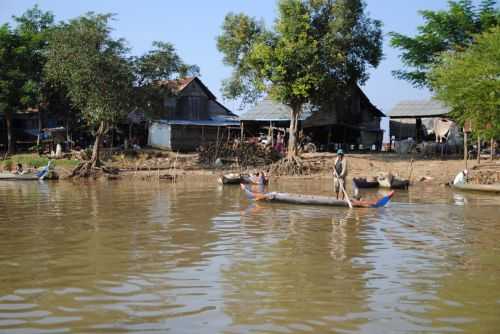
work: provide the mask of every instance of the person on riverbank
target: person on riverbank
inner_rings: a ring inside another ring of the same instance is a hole
[[[251,177],[251,181],[253,184],[260,185],[264,185],[266,182],[266,178],[264,172],[260,171],[261,172],[257,172],[252,176]]]
[[[21,163],[18,163],[16,167],[16,169],[14,173],[14,174],[23,175],[25,173],[23,169],[23,167]]]
[[[339,199],[339,192],[342,192],[342,199],[344,199],[345,195],[341,188],[345,188],[346,183],[345,182],[348,170],[347,167],[347,161],[344,157],[344,153],[342,149],[337,150],[337,157],[334,164],[334,190],[336,194],[336,198]]]
[[[463,184],[467,183],[467,178],[468,172],[467,170],[463,170],[455,176],[453,183],[453,185]]]

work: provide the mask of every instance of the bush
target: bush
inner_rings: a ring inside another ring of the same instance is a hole
[[[7,159],[5,160],[4,160],[2,164],[2,168],[4,171],[8,171],[12,170],[13,165],[14,165],[12,160],[11,159]]]

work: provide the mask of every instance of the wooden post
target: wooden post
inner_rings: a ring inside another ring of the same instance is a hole
[[[464,132],[464,153],[465,169],[467,170],[468,151],[467,136],[468,134],[465,130]]]
[[[270,131],[271,133],[271,147],[274,147],[274,128],[272,122],[271,123]]]
[[[416,121],[416,143],[420,143],[422,139],[421,136],[422,120],[421,118],[417,118]]]
[[[495,143],[493,137],[490,142],[490,158],[493,162],[494,159],[495,151]]]
[[[328,134],[327,141],[327,145],[326,150],[328,153],[330,146],[331,139],[332,133],[332,127],[330,124],[328,128],[329,129]]]
[[[480,160],[481,148],[481,140],[479,136],[478,135],[477,142],[477,163],[480,164]]]

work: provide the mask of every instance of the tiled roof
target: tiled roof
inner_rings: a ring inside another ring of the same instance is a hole
[[[450,112],[450,109],[440,102],[434,99],[428,100],[417,100],[401,101],[389,112],[387,116],[394,118],[405,118],[428,117],[434,117],[446,115]]]
[[[165,86],[170,89],[175,93],[181,92],[184,89],[197,77],[184,77],[186,78],[181,78],[173,80],[166,80],[159,82],[160,85]]]
[[[169,89],[175,94],[179,94],[180,93],[193,82],[196,81],[199,85],[205,92],[210,99],[217,100],[215,96],[205,85],[198,77],[183,77],[185,78],[180,78],[172,80],[166,80],[158,82],[161,86],[165,86]]]

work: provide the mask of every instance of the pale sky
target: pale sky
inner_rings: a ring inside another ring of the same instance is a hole
[[[202,80],[208,87],[227,107],[236,112],[239,105],[235,102],[223,100],[220,91],[221,81],[229,76],[231,69],[223,65],[222,56],[216,49],[216,37],[220,32],[224,17],[229,12],[243,12],[258,19],[263,18],[267,25],[273,24],[276,12],[276,2],[272,0],[214,0],[210,1],[196,0],[173,1],[169,0],[145,0],[141,1],[119,0],[96,0],[74,1],[50,0],[0,0],[0,23],[12,22],[11,15],[19,15],[37,3],[43,11],[53,11],[57,21],[64,20],[78,16],[90,11],[101,13],[116,13],[116,20],[113,24],[115,37],[124,37],[128,42],[133,54],[139,55],[150,49],[152,41],[159,40],[173,43],[181,57],[188,63],[200,66]],[[447,0],[367,0],[367,9],[371,17],[382,21],[385,38],[384,45],[384,59],[378,68],[371,70],[371,77],[363,89],[373,103],[386,114],[399,100],[410,99],[422,99],[430,96],[428,91],[411,87],[408,83],[394,78],[390,72],[402,67],[398,57],[399,52],[388,45],[387,32],[394,31],[411,35],[415,35],[417,26],[423,22],[417,11],[425,9],[447,9]],[[385,121],[383,127],[387,126]]]

